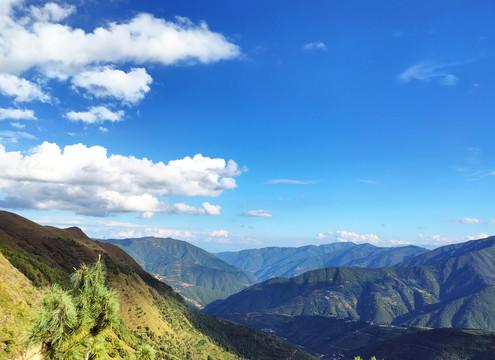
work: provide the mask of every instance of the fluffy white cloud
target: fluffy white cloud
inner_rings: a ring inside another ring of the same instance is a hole
[[[10,119],[17,120],[32,120],[36,119],[35,115],[33,110],[20,109],[6,108],[0,108],[0,120]]]
[[[62,20],[66,18],[71,14],[75,12],[76,8],[72,5],[64,4],[61,6],[55,3],[51,2],[52,3],[47,3],[42,7],[30,6],[29,11],[32,18],[38,21],[43,22],[57,22]]]
[[[434,80],[438,80],[442,85],[451,86],[457,84],[458,78],[454,74],[450,73],[445,70],[447,68],[452,65],[447,65],[437,64],[430,62],[421,62],[410,67],[400,74],[399,74],[397,78],[399,82],[404,83],[408,83],[414,80],[428,82]]]
[[[104,98],[111,97],[128,104],[134,104],[142,100],[146,93],[150,90],[149,86],[153,79],[149,76],[144,68],[136,68],[127,73],[123,71],[106,67],[103,69],[83,72],[75,76],[72,80],[74,87],[84,88],[90,94],[98,98]]]
[[[375,245],[383,245],[385,242],[376,235],[371,233],[369,234],[358,234],[354,232],[351,232],[339,230],[334,232],[318,233],[317,238],[322,240],[343,242],[364,243],[369,243]]]
[[[102,123],[106,121],[117,122],[121,120],[124,115],[124,111],[120,110],[116,112],[111,111],[107,107],[103,106],[99,106],[95,107],[91,107],[88,111],[84,112],[80,112],[70,111],[65,115],[69,120],[74,121],[80,121],[89,124]],[[106,130],[101,130],[104,132]]]
[[[302,49],[305,50],[326,50],[327,48],[326,44],[320,41],[315,41],[317,42],[311,42],[304,45],[303,45]]]
[[[464,218],[458,221],[461,223],[466,224],[478,224],[481,222],[476,218],[471,218],[465,217],[467,218]]]
[[[214,205],[210,204],[207,202],[203,202],[202,205],[206,213],[206,214],[215,216],[220,215],[221,215],[221,206],[219,205]]]
[[[219,215],[221,206],[203,203],[203,209],[180,203],[169,206],[158,197],[173,196],[219,196],[224,190],[237,188],[234,177],[241,173],[236,163],[219,158],[214,159],[197,154],[193,157],[170,161],[166,164],[162,162],[155,163],[147,159],[138,159],[131,156],[107,155],[107,150],[100,146],[87,147],[82,144],[67,146],[62,150],[55,144],[46,142],[34,148],[26,156],[19,152],[8,152],[0,144],[0,192],[6,195],[5,199],[0,201],[0,206],[6,208],[24,208],[72,210],[79,214],[102,216],[118,212],[140,212],[142,217],[150,217],[152,213],[162,212]]]
[[[224,230],[215,230],[210,233],[210,237],[223,237],[227,238],[229,235],[228,231]]]
[[[289,179],[272,179],[274,180],[270,180],[266,183],[271,184],[295,184],[300,185],[313,184],[316,182],[312,181],[308,181]]]
[[[44,93],[38,85],[25,79],[10,74],[0,73],[0,93],[4,95],[9,97],[13,97],[15,102],[30,102],[36,100],[44,102],[50,102],[50,96]],[[0,34],[0,53],[2,49],[1,41],[2,39]],[[1,34],[1,26],[0,28],[0,32]],[[2,68],[0,64],[0,69]]]
[[[237,57],[240,53],[239,47],[225,39],[223,35],[210,31],[206,23],[194,24],[186,18],[178,18],[174,21],[167,21],[145,13],[139,14],[129,21],[120,23],[110,21],[106,27],[99,27],[90,32],[60,24],[43,21],[39,21],[39,17],[48,17],[54,21],[73,11],[71,7],[65,7],[65,13],[58,11],[53,7],[35,10],[37,16],[32,16],[31,22],[21,21],[10,10],[0,17],[0,68],[3,72],[17,74],[33,68],[43,69],[45,74],[58,73],[72,75],[81,71],[89,65],[111,63],[132,62],[137,64],[150,63],[157,63],[165,65],[199,62],[206,63]]]
[[[272,213],[266,210],[251,210],[242,213],[241,216],[260,217],[272,217],[273,215]]]
[[[182,213],[194,215],[221,215],[220,211],[221,207],[218,205],[212,205],[207,202],[202,203],[203,207],[204,208],[200,208],[182,203],[177,203],[162,209],[161,212],[174,213]]]

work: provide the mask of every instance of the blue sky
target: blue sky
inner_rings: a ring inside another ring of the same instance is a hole
[[[310,1],[102,1],[90,0],[67,2],[1,0],[0,13],[0,207],[50,226],[80,226],[92,237],[173,236],[213,251],[269,246],[293,246],[341,241],[369,242],[379,245],[452,243],[495,234],[495,215],[493,211],[495,178],[494,113],[495,7],[491,1]]]

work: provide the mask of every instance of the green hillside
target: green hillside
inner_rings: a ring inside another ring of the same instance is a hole
[[[224,252],[215,254],[220,258],[227,262],[250,272],[262,281],[277,277],[285,277],[290,278],[311,270],[334,266],[354,266],[374,268],[381,267],[389,267],[427,251],[426,249],[415,246],[389,247],[377,247],[370,244],[363,244],[359,245],[348,242],[339,242],[319,246],[289,247],[272,247],[239,251],[240,252]]]
[[[40,292],[32,286],[29,280],[20,272],[0,253],[0,351],[0,359],[8,358],[18,353],[21,349],[22,331],[28,326],[30,318],[34,315],[34,310],[41,297]]]
[[[187,242],[168,238],[147,237],[135,239],[110,239],[104,241],[118,246],[124,250],[136,260],[143,268],[171,286],[193,305],[200,308],[213,301],[225,298],[255,283],[254,276],[241,269],[227,263],[213,255]]]
[[[37,301],[39,289],[52,283],[61,283],[64,287],[70,275],[82,262],[93,263],[100,253],[107,267],[108,287],[119,292],[120,315],[124,323],[106,338],[113,359],[128,359],[139,344],[151,343],[157,351],[157,359],[236,359],[240,358],[309,359],[309,355],[282,340],[245,327],[222,321],[190,309],[172,289],[143,270],[129,255],[114,245],[91,240],[78,228],[60,229],[39,225],[14,214],[1,211],[0,216],[0,252],[17,270],[10,266],[3,267],[1,284],[14,285],[13,292],[0,292],[1,314],[6,318],[0,323],[1,347],[2,356],[9,358],[8,351],[16,351],[20,346],[18,334],[9,332],[14,324],[20,334],[28,323],[25,319]]]
[[[493,303],[495,292],[495,247],[492,237],[484,240],[478,240],[477,247],[471,242],[465,244],[465,252],[460,251],[458,257],[454,257],[429,265],[406,267],[369,269],[364,268],[334,267],[311,271],[292,279],[276,278],[253,286],[224,300],[209,305],[205,310],[217,316],[228,317],[234,314],[244,314],[255,312],[270,314],[297,315],[322,315],[365,320],[380,324],[389,324],[434,327],[457,327],[495,330],[495,310]]]

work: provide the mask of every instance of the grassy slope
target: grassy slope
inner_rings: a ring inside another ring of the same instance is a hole
[[[171,238],[163,238],[147,237],[136,239],[123,239],[119,240],[111,239],[104,241],[118,246],[123,249],[148,271],[161,280],[169,284],[188,301],[195,306],[201,308],[208,303],[218,299],[222,299],[243,289],[256,282],[254,276],[237,267],[231,265],[211,254],[189,243]]]
[[[41,297],[39,292],[32,286],[27,278],[9,263],[0,252],[0,351],[0,359],[9,358],[13,356],[21,349],[20,345],[24,330],[28,327],[30,317],[34,314],[34,309]]]
[[[212,336],[215,331],[220,331],[225,328],[222,323],[211,317],[201,314],[200,318],[205,316],[211,324],[208,331],[201,330],[201,321],[194,319],[195,312],[187,307],[180,296],[175,293],[170,287],[162,283],[146,272],[129,256],[115,245],[99,243],[90,239],[78,228],[60,229],[42,226],[14,214],[0,211],[0,251],[36,285],[46,285],[53,281],[62,282],[66,281],[70,273],[82,262],[92,263],[100,253],[107,265],[109,287],[114,288],[120,293],[121,315],[128,329],[133,331],[134,335],[117,330],[122,337],[136,344],[134,340],[151,342],[158,351],[158,359],[205,359],[208,355],[214,358],[231,359],[242,357],[251,357],[252,353],[241,353],[237,349],[246,350],[235,344],[235,339],[218,338]],[[254,330],[238,327],[245,332],[245,337],[255,345],[259,345],[260,356],[274,349],[265,345]],[[277,344],[280,348],[296,349],[291,345],[281,342]],[[309,358],[307,354],[300,352],[298,358],[302,359]],[[18,317],[12,316],[14,322]]]
[[[292,279],[278,278],[258,284],[223,301],[209,305],[207,311],[219,316],[227,317],[231,314],[240,313],[259,312],[290,315],[332,315],[385,323],[416,325],[432,327],[448,327],[452,326],[488,329],[495,329],[495,309],[491,305],[495,290],[495,246],[480,246],[471,253],[472,245],[468,244],[468,251],[457,257],[451,257],[437,264],[411,267],[369,269],[359,268],[329,268],[311,271]]]
[[[387,248],[378,247],[368,244],[357,245],[352,243],[334,243],[318,246],[306,246],[297,248],[289,247],[285,248],[279,247],[272,247],[259,249],[245,250],[238,252],[223,252],[216,255],[227,262],[252,273],[261,280],[266,280],[276,277],[285,277],[289,278],[300,275],[308,271],[333,266],[354,266],[375,268],[380,267],[392,266],[428,250],[414,246],[410,246]]]

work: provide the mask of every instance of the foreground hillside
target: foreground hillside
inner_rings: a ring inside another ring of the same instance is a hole
[[[428,250],[417,246],[387,247],[379,247],[369,244],[358,245],[350,242],[339,242],[317,246],[313,245],[299,247],[273,247],[245,250],[237,252],[223,252],[215,254],[224,261],[248,271],[262,281],[277,277],[285,277],[290,278],[311,270],[334,266],[352,266],[373,268],[393,266],[417,255],[427,252]]]
[[[110,239],[105,241],[121,248],[134,258],[143,268],[171,286],[176,291],[180,293],[188,302],[200,309],[212,301],[225,298],[255,283],[256,279],[249,273],[225,262],[210,253],[184,241],[167,238],[145,237],[147,238],[123,239]]]
[[[456,255],[428,265],[390,268],[367,269],[363,268],[333,267],[312,271],[291,279],[277,278],[253,286],[224,300],[212,304],[206,308],[207,312],[219,316],[228,317],[232,314],[244,314],[252,312],[292,315],[317,315],[347,317],[369,321],[381,324],[389,324],[434,327],[458,327],[495,330],[495,309],[492,302],[495,297],[495,237],[475,241],[465,243]]]
[[[108,269],[108,287],[117,290],[120,295],[120,315],[123,321],[122,326],[106,339],[115,359],[128,359],[136,346],[144,342],[152,344],[157,351],[157,359],[231,359],[244,358],[305,359],[310,356],[280,339],[231,323],[217,320],[207,315],[196,312],[187,307],[181,297],[170,288],[143,270],[129,255],[114,245],[91,240],[78,228],[61,229],[39,225],[17,215],[0,211],[0,252],[17,270],[10,266],[3,267],[2,282],[19,284],[14,295],[4,292],[0,293],[1,314],[6,317],[0,324],[0,334],[10,334],[13,324],[20,333],[28,322],[29,312],[37,302],[39,289],[52,283],[66,284],[70,274],[81,262],[92,263],[100,253]],[[12,358],[19,347],[19,337],[13,333],[10,339],[15,339],[15,345],[3,335],[2,340],[4,344],[0,350],[1,357]],[[16,297],[13,303],[12,296]]]

